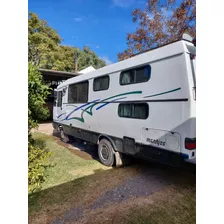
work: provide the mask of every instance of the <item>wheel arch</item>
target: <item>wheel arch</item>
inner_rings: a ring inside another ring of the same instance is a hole
[[[113,149],[113,153],[114,155],[117,150],[116,146],[112,138],[104,134],[100,134],[102,135],[99,135],[97,142],[97,145],[99,145],[100,140],[105,139],[107,139],[112,145]]]

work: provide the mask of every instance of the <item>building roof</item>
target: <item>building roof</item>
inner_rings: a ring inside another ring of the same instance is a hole
[[[44,79],[44,80],[55,81],[57,80],[58,81],[66,80],[73,77],[80,75],[80,73],[67,72],[63,71],[58,71],[46,69],[39,68],[41,69],[38,69],[39,71],[42,75]]]
[[[78,72],[81,74],[85,74],[89,72],[94,71],[97,69],[93,68],[93,66],[90,66]]]

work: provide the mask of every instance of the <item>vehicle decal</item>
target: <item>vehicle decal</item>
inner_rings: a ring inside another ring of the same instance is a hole
[[[142,94],[142,91],[131,91],[133,92],[128,92],[116,95],[106,98],[102,100],[98,99],[87,103],[80,106],[79,107],[74,105],[65,105],[68,106],[73,106],[76,108],[73,110],[63,119],[60,121],[67,120],[72,120],[74,119],[84,123],[85,121],[83,117],[84,115],[84,113],[86,113],[92,116],[93,114],[93,108],[97,105],[103,103],[102,105],[99,106],[95,109],[98,110],[104,107],[113,102],[115,102],[119,100],[127,98],[128,97],[121,97],[119,96],[123,96],[133,94]],[[161,95],[167,94],[173,92],[178,91],[182,88],[180,87],[175,89],[174,89],[164,92],[151,95],[147,96],[142,97],[144,98],[148,98]],[[73,114],[78,110],[82,110],[81,115],[82,116],[79,116],[69,117]],[[115,98],[117,99],[111,100],[113,101],[102,103],[107,100],[113,99],[114,98]],[[66,113],[61,113],[57,118],[57,119],[59,118]],[[83,109],[83,108],[87,106],[88,106],[87,108]],[[116,97],[119,97],[121,98],[117,98],[116,98]]]
[[[126,99],[128,97],[120,97],[122,98],[118,98],[109,102],[107,102],[96,108],[96,110],[98,110],[110,103],[113,102],[115,102],[122,99]]]
[[[57,119],[61,117],[63,115],[67,113],[63,113],[61,114],[58,116],[57,115]]]
[[[119,101],[117,100],[123,99],[128,97],[120,97],[121,96],[123,96],[133,94],[142,94],[142,91],[130,91],[132,92],[128,92],[120,94],[119,94],[106,98],[102,100],[98,99],[80,106],[78,107],[74,105],[68,105],[71,106],[75,106],[76,108],[69,113],[64,119],[63,119],[59,121],[68,120],[72,120],[74,119],[84,123],[85,121],[83,115],[84,117],[84,113],[86,113],[92,116],[93,114],[93,108],[97,105],[101,103],[103,103],[104,104],[96,108],[96,110],[98,110],[104,107],[112,102]],[[73,114],[78,110],[82,110],[81,115],[79,116],[69,117]],[[114,98],[116,98],[116,99],[113,100],[109,102],[105,102],[105,104],[104,101],[109,100]],[[61,116],[66,113],[64,113],[60,115],[57,117],[61,117]],[[85,106],[89,106],[87,108],[83,109]],[[121,98],[118,98],[115,97],[119,97]]]
[[[76,111],[86,106],[91,104],[92,103],[99,101],[101,99],[96,99],[98,100],[95,100],[91,102],[89,102],[85,104],[78,107],[77,107],[66,116],[66,119],[68,119],[71,115],[72,114]]]
[[[175,89],[174,89],[164,92],[160,93],[147,96],[145,96],[142,98],[147,98],[161,95],[173,92],[178,91],[182,88],[180,87]]]

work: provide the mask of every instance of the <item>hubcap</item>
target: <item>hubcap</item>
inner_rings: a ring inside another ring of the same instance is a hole
[[[109,156],[109,149],[104,145],[103,144],[101,152],[101,156],[103,159],[104,160],[108,160]]]

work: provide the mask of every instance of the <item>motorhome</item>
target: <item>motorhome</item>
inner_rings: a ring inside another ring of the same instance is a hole
[[[98,145],[98,153],[100,161],[107,166],[118,165],[122,164],[125,155],[143,158],[150,160],[177,166],[187,161],[195,163],[196,159],[196,73],[195,69],[196,53],[196,42],[184,39],[180,40],[134,56],[130,58],[104,67],[99,69],[67,80],[58,86],[55,92],[55,104],[53,110],[53,125],[55,129],[60,130],[62,141],[68,142],[72,136]]]

